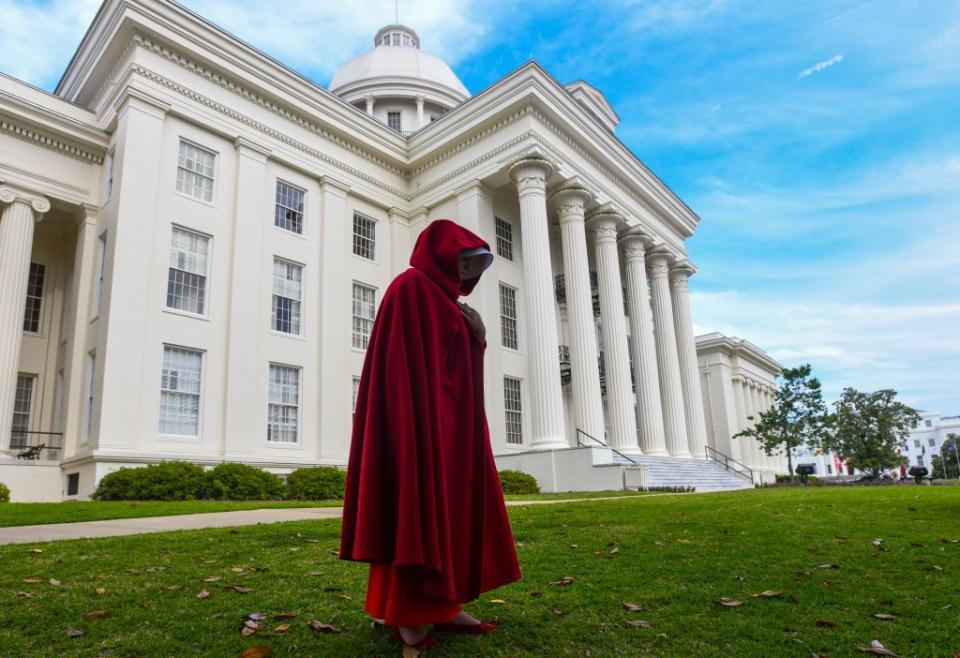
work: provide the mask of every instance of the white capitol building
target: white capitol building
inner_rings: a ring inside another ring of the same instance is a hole
[[[651,485],[688,482],[702,489],[748,486],[785,469],[785,458],[765,456],[754,443],[731,437],[772,401],[778,365],[754,345],[715,334],[694,339],[687,282],[695,270],[684,250],[700,219],[616,138],[618,116],[599,90],[584,81],[563,85],[532,60],[473,97],[445,62],[424,52],[414,30],[393,24],[377,32],[372,49],[341,66],[327,90],[175,3],[162,0],[106,0],[52,94],[0,74],[0,478],[20,501],[86,498],[104,474],[121,467],[181,458],[205,465],[238,460],[283,474],[304,465],[345,465],[350,441],[352,398],[378,302],[392,278],[405,269],[417,234],[434,218],[451,218],[487,239],[498,257],[468,301],[482,313],[488,328],[485,393],[493,447],[501,466],[535,473],[545,490],[619,488],[627,480]]]

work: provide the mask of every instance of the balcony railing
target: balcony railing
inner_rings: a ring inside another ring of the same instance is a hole
[[[9,450],[16,453],[17,458],[24,459],[56,458],[62,448],[63,432],[45,432],[21,430],[12,430],[10,437]]]

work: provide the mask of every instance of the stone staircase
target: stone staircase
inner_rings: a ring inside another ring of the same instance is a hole
[[[648,471],[648,487],[671,486],[694,486],[697,492],[727,491],[753,488],[753,484],[744,476],[731,472],[717,462],[701,458],[684,458],[664,456],[630,455],[630,459],[639,464],[646,464]],[[627,464],[631,463],[626,456],[613,453],[614,463]]]

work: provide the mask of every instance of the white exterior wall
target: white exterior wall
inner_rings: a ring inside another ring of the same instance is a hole
[[[944,443],[953,437],[960,436],[960,416],[942,416],[936,412],[920,412],[920,420],[905,439],[903,444],[902,453],[909,458],[909,466],[915,466],[922,465],[927,467],[935,477],[942,477],[942,473],[932,473],[933,456],[940,455]],[[949,461],[955,460],[954,455],[951,451],[946,457]]]

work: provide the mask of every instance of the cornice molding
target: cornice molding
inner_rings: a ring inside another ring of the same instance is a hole
[[[6,119],[0,119],[0,130],[20,139],[34,142],[47,149],[57,151],[76,159],[96,164],[102,164],[105,155],[73,144],[49,132],[30,127],[23,124]]]

